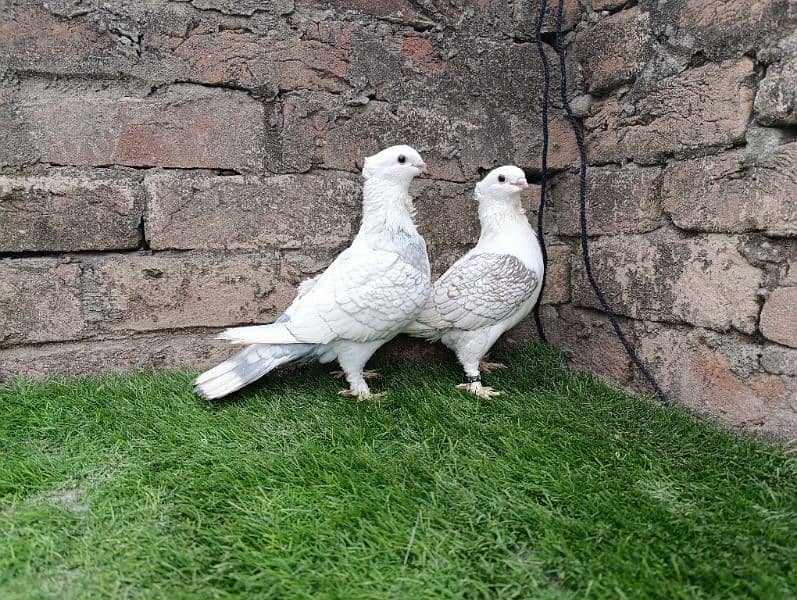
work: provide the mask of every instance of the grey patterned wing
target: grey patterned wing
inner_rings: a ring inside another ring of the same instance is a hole
[[[495,324],[511,316],[526,302],[531,299],[539,284],[539,275],[530,270],[518,259],[512,255],[489,254],[478,254],[464,257],[456,263],[435,283],[432,298],[438,314],[444,322],[458,329],[473,330]]]

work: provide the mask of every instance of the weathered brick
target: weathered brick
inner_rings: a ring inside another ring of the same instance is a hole
[[[248,249],[267,247],[292,248],[341,248],[353,237],[355,221],[360,212],[361,186],[356,177],[339,174],[317,174],[287,175],[263,178],[238,176],[216,176],[205,173],[177,173],[169,171],[149,175],[144,179],[149,198],[145,230],[150,247],[154,249]]]
[[[663,208],[679,228],[699,231],[732,232],[763,231],[772,235],[797,235],[797,171],[794,167],[797,163],[797,142],[781,146],[772,154],[757,157],[754,163],[748,164],[744,150],[669,164],[665,172],[662,188]]]
[[[570,274],[573,260],[580,260],[574,254],[571,246],[567,244],[548,244],[546,245],[547,259],[544,290],[540,302],[544,304],[560,304],[570,301]]]
[[[204,10],[213,10],[221,12],[225,14],[250,16],[259,11],[267,11],[282,15],[291,13],[294,9],[295,4],[293,0],[269,0],[267,3],[262,0],[191,0],[191,4],[197,8]]]
[[[652,0],[644,0],[651,10],[656,10],[662,13],[659,18],[670,26],[671,42],[680,43],[713,60],[735,57],[763,45],[781,32],[786,33],[793,31],[794,23],[788,16],[789,6],[794,0],[687,0],[682,3],[659,3]]]
[[[226,255],[192,253],[144,255],[112,255],[83,260],[83,289],[82,300],[87,319],[100,331],[148,331],[192,327],[218,327],[244,323],[271,321],[286,307],[293,295],[293,289],[278,282],[279,262],[277,253],[262,253],[256,254]]]
[[[590,244],[593,272],[610,305],[618,314],[651,321],[682,322],[723,331],[734,329],[747,333],[755,332],[759,308],[755,298],[763,276],[762,270],[750,265],[737,249],[739,240],[732,236],[710,234],[684,238],[670,231],[661,230],[647,235],[622,235],[595,239]],[[595,296],[588,284],[581,261],[573,261],[572,281],[574,302],[583,306],[599,307]]]
[[[476,200],[473,196],[473,185],[421,179],[414,184],[410,192],[415,194],[415,206],[417,210],[418,230],[425,239],[434,277],[439,276],[477,242],[480,234]]]
[[[115,371],[141,370],[146,371],[161,371],[167,369],[201,369],[208,368],[229,357],[235,351],[228,344],[212,340],[210,333],[185,335],[171,332],[164,334],[146,334],[115,340],[88,340],[75,343],[60,343],[34,346],[0,349],[0,383],[8,382],[16,377],[42,378],[49,377],[79,378]]]
[[[592,0],[591,4],[593,11],[608,11],[615,10],[622,7],[629,2],[626,0]]]
[[[625,106],[629,100],[612,98],[593,106],[593,115],[584,122],[588,131],[587,141],[590,158],[595,163],[618,162],[630,159],[643,164],[658,162],[671,155],[682,155],[709,147],[726,146],[742,141],[752,112],[754,90],[750,81],[754,74],[754,63],[746,58],[738,62],[707,65],[664,80],[646,96],[637,99],[630,116]]]
[[[474,106],[466,113],[435,105],[419,107],[415,103],[403,102],[393,105],[372,101],[362,107],[345,106],[337,96],[326,94],[311,94],[285,99],[282,115],[282,125],[278,133],[271,132],[265,166],[274,173],[309,170],[313,165],[352,171],[359,170],[363,158],[391,144],[410,143],[424,156],[432,177],[453,181],[471,180],[481,169],[514,162],[522,165],[539,163],[540,129],[529,122],[509,118],[496,109]],[[573,144],[565,141],[559,146],[556,131],[564,129],[563,122],[554,121],[552,128],[552,146],[551,165],[573,161]],[[504,142],[508,139],[518,139],[518,148],[514,149]],[[362,131],[369,131],[369,136],[363,136]]]
[[[7,252],[36,251],[66,251],[135,248],[141,240],[139,226],[143,213],[143,196],[136,183],[116,173],[97,174],[64,170],[56,170],[44,176],[0,176],[0,250]]]
[[[599,93],[632,81],[644,66],[649,54],[652,41],[652,31],[650,13],[642,11],[639,7],[632,7],[599,20],[595,25],[580,32],[575,40],[574,47],[584,70],[585,81],[590,93]]]
[[[797,124],[797,32],[779,43],[777,49],[778,59],[776,63],[768,66],[765,78],[760,82],[754,105],[757,121],[766,126],[789,126]]]
[[[779,345],[771,344],[763,348],[761,352],[761,365],[764,370],[772,374],[776,374],[787,375],[797,377],[797,349],[787,348]]]
[[[741,336],[721,336],[705,330],[661,325],[649,325],[640,330],[645,333],[636,336],[636,347],[641,357],[649,366],[661,385],[676,401],[685,405],[703,416],[718,420],[724,425],[746,432],[758,432],[781,439],[791,439],[797,427],[797,407],[795,403],[797,380],[791,377],[761,372],[757,367],[758,355],[764,351],[762,347]]]
[[[192,31],[171,49],[174,75],[192,82],[214,85],[230,85],[274,93],[278,90],[324,90],[337,93],[346,90],[349,86],[345,79],[348,68],[348,49],[331,46],[316,40],[282,39],[274,31],[265,36],[238,30],[221,30],[207,28]],[[152,50],[163,49],[161,40],[154,40],[158,45]]]
[[[797,348],[797,287],[784,287],[773,290],[768,297],[761,312],[760,330],[763,335],[773,341],[790,347]]]
[[[47,3],[26,2],[4,7],[0,14],[0,66],[5,65],[16,70],[63,75],[89,74],[113,76],[131,69],[136,60],[136,52],[132,47],[123,43],[118,27],[114,27],[113,16],[102,11],[90,10],[73,18],[55,14],[47,9]]]
[[[16,90],[11,84],[5,81],[0,76],[0,132],[0,166],[18,166],[34,162],[37,158],[36,150],[30,145],[28,128],[18,117],[19,111],[18,100]],[[0,63],[0,74],[2,74],[2,67]]]
[[[42,161],[65,165],[119,165],[234,169],[244,172],[259,171],[262,163],[260,154],[263,143],[263,106],[243,92],[190,85],[174,85],[162,93],[149,97],[134,95],[122,88],[103,89],[103,85],[75,89],[71,84],[53,84],[39,80],[26,81],[20,92],[17,117],[28,129],[30,140]]]
[[[657,167],[648,168],[631,165],[624,167],[607,166],[589,169],[587,175],[586,215],[589,235],[627,233],[643,233],[655,229],[661,225],[663,216],[659,196],[661,169]],[[550,201],[548,209],[555,224],[557,232],[564,235],[580,235],[579,200],[579,176],[577,172],[569,171],[555,178],[549,194]]]
[[[521,117],[512,115],[510,119],[510,132],[513,149],[513,163],[535,172],[540,171],[543,142],[541,120],[537,115]],[[549,122],[548,168],[554,170],[564,169],[578,163],[579,157],[577,144],[569,122],[565,118],[551,116]]]
[[[570,305],[556,306],[545,306],[541,312],[541,318],[548,338],[553,346],[561,350],[571,363],[577,367],[611,379],[621,384],[627,384],[631,379],[631,363],[622,345],[616,336],[607,318],[600,313]],[[627,322],[622,324],[627,328]]]
[[[82,314],[81,297],[81,269],[79,264],[51,258],[29,258],[25,259],[0,259],[0,310],[0,346],[23,343],[34,343],[83,337],[89,329]]]

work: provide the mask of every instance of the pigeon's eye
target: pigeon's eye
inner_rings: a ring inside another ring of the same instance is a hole
[[[399,163],[402,164],[406,163],[406,156],[404,155],[399,155],[397,160],[398,160]]]
[[[502,175],[499,175],[498,177],[498,181],[499,183],[503,183],[506,182],[506,176]]]

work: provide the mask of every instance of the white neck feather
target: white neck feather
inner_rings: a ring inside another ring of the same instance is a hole
[[[363,213],[360,233],[377,233],[400,228],[414,230],[414,224],[415,208],[406,183],[402,182],[395,182],[377,178],[370,178],[364,182],[363,197]]]
[[[483,198],[477,190],[476,195],[479,202],[478,209],[481,226],[481,238],[492,237],[500,234],[510,227],[518,227],[531,229],[519,195],[500,199]]]

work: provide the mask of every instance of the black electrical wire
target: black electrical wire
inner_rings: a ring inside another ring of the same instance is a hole
[[[584,139],[567,97],[567,76],[565,56],[562,40],[563,0],[558,0],[556,17],[554,49],[558,57],[560,80],[560,94],[563,107],[577,143],[580,158],[579,199],[580,232],[582,256],[588,281],[630,359],[647,380],[664,406],[670,405],[670,399],[661,388],[654,377],[639,357],[622,330],[614,312],[608,304],[602,291],[593,275],[590,257],[586,216],[586,189],[587,157]],[[542,213],[545,195],[544,185],[547,179],[547,139],[548,135],[547,110],[547,88],[549,81],[548,65],[541,48],[540,30],[546,6],[546,0],[541,0],[540,12],[537,21],[536,39],[539,52],[543,58],[544,85],[543,132],[544,146],[542,162],[542,178],[543,186],[538,224],[538,235],[542,244]],[[538,315],[535,311],[535,318],[542,334]]]

